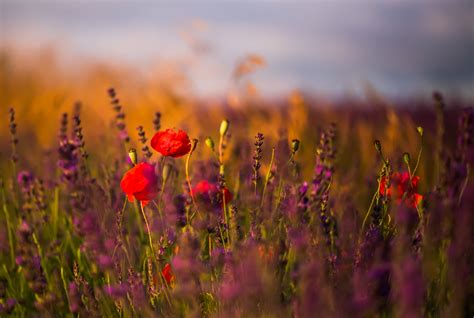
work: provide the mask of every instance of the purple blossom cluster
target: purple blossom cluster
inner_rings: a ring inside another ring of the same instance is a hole
[[[310,127],[300,136],[289,136],[289,127],[282,127],[276,140],[268,133],[246,133],[247,115],[230,109],[214,135],[219,135],[219,144],[209,137],[199,143],[193,139],[191,150],[180,157],[152,155],[143,125],[138,126],[136,141],[127,132],[126,116],[114,90],[108,91],[115,114],[112,120],[126,146],[140,145],[142,152],[131,151],[127,162],[122,145],[111,143],[95,150],[85,136],[80,105],[76,104],[72,114],[64,113],[60,121],[56,153],[49,156],[55,166],[50,169],[37,169],[20,149],[29,145],[18,142],[15,114],[12,110],[9,117],[12,153],[21,172],[0,170],[0,315],[43,317],[69,316],[114,317],[315,317],[350,317],[394,316],[405,317],[472,316],[474,245],[471,238],[474,224],[472,171],[473,108],[452,109],[460,119],[456,125],[449,117],[441,94],[434,95],[438,125],[414,130],[420,158],[415,163],[402,153],[386,151],[386,141],[358,140],[368,148],[374,165],[362,169],[354,158],[361,156],[346,139],[352,138],[353,131],[340,122],[318,129]],[[126,195],[122,190],[124,175],[130,176],[129,183],[140,191],[152,189],[152,196]],[[405,204],[407,196],[417,192],[422,199],[419,204]],[[138,178],[134,169],[145,165],[150,178]],[[151,124],[157,132],[161,129],[161,113],[157,112]],[[404,171],[404,183],[394,177],[396,171]],[[165,135],[169,151],[176,141]],[[410,118],[418,123],[418,117],[410,113]],[[431,152],[439,165],[432,164]],[[391,148],[404,148],[402,143]]]

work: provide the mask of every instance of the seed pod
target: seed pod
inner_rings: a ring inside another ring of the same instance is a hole
[[[409,153],[405,152],[403,155],[403,159],[406,164],[409,165],[410,165],[410,157]]]
[[[420,136],[423,136],[424,130],[421,126],[418,126],[417,128],[417,132],[418,132]]]
[[[220,134],[221,136],[225,136],[228,130],[229,126],[229,120],[226,119],[222,121],[220,127]]]
[[[137,163],[137,152],[135,148],[132,148],[130,149],[128,154],[131,161],[133,165],[136,165]]]
[[[295,153],[297,152],[299,148],[300,142],[298,139],[293,139],[292,142],[292,152]]]
[[[210,149],[214,151],[214,142],[211,137],[206,137],[205,142],[205,143]]]
[[[377,151],[380,152],[382,151],[382,147],[380,142],[379,140],[375,140],[374,145]]]
[[[191,148],[190,152],[193,153],[196,148],[198,143],[198,139],[195,139],[195,138],[191,140]]]

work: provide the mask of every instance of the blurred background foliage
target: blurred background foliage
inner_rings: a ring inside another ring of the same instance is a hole
[[[226,153],[228,162],[237,167],[241,160],[251,161],[251,152],[247,150],[248,158],[234,155],[243,151],[236,148],[232,140],[248,140],[250,147],[256,132],[265,134],[264,169],[268,166],[271,149],[281,137],[289,141],[295,138],[301,139],[301,148],[296,159],[306,164],[301,165],[303,179],[311,179],[313,166],[306,163],[313,162],[320,131],[333,122],[337,125],[337,157],[335,186],[340,186],[343,193],[353,193],[365,198],[367,193],[353,189],[354,185],[373,181],[377,172],[377,156],[372,144],[375,139],[381,140],[385,153],[397,167],[403,167],[402,154],[407,151],[415,158],[420,145],[416,127],[425,127],[424,151],[419,172],[422,191],[431,187],[436,176],[432,173],[434,165],[436,114],[431,97],[390,99],[384,97],[368,84],[364,97],[347,95],[336,98],[330,98],[296,90],[282,98],[262,97],[247,75],[265,66],[265,58],[252,54],[236,62],[232,76],[233,85],[222,98],[200,98],[193,95],[192,85],[178,65],[157,68],[153,76],[143,77],[125,65],[91,63],[83,65],[75,71],[64,69],[58,62],[54,48],[31,54],[16,52],[12,49],[2,49],[0,56],[0,88],[0,112],[3,123],[0,127],[1,141],[1,164],[3,170],[9,170],[8,108],[15,107],[18,125],[20,165],[40,172],[48,158],[56,149],[60,118],[63,112],[72,112],[75,103],[80,102],[82,106],[82,120],[87,148],[92,155],[90,160],[104,164],[112,164],[118,144],[114,137],[112,122],[114,115],[107,92],[107,88],[114,87],[127,115],[125,120],[133,144],[138,145],[137,126],[142,125],[151,138],[154,113],[161,112],[163,128],[173,127],[184,129],[202,142],[197,151],[200,158],[208,158],[210,154],[203,141],[206,136],[212,136],[223,118],[229,118],[231,122],[230,150]],[[445,109],[446,141],[455,140],[456,122],[462,100],[450,98]],[[45,160],[31,154],[46,154]],[[230,174],[230,182],[236,182]]]

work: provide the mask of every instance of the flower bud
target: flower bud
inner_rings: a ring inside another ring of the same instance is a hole
[[[137,152],[135,148],[131,148],[128,153],[130,159],[133,165],[136,165],[137,163]]]
[[[293,139],[292,142],[292,152],[295,153],[297,152],[299,148],[300,142],[298,139]]]
[[[210,149],[214,151],[214,142],[211,137],[206,137],[205,142],[205,143]]]
[[[198,139],[195,139],[195,138],[191,140],[191,148],[190,152],[193,153],[196,148],[198,143]]]
[[[382,147],[380,142],[379,140],[375,140],[374,145],[377,151],[380,152],[382,151]]]
[[[424,129],[420,126],[417,127],[417,131],[421,137],[422,136],[423,136]]]
[[[410,163],[410,157],[409,153],[405,152],[403,155],[403,159],[406,164],[409,165]]]
[[[229,120],[226,119],[222,121],[220,127],[220,134],[221,136],[225,136],[228,130],[229,126]]]

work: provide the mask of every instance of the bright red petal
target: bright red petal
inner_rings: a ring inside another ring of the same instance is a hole
[[[171,267],[169,263],[167,263],[164,267],[162,271],[162,274],[168,284],[171,284],[174,278],[174,275],[172,271]]]

